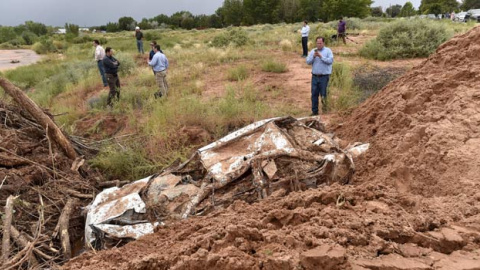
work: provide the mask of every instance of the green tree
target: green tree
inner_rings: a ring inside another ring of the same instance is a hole
[[[243,1],[241,0],[225,0],[222,7],[220,11],[222,13],[223,21],[226,25],[230,25],[239,26],[242,22],[244,15]]]
[[[79,27],[78,25],[65,23],[66,34],[70,35],[71,36],[75,36],[75,37],[79,35]]]
[[[17,36],[17,34],[15,32],[13,27],[4,26],[0,26],[0,43],[2,43],[7,42],[16,38]]]
[[[253,24],[262,23],[274,23],[278,22],[278,14],[279,12],[280,0],[243,0],[243,5],[244,11],[248,18],[253,18]],[[249,20],[247,24],[251,24]]]
[[[462,10],[477,9],[479,9],[480,7],[480,0],[463,0],[463,2],[461,6]]]
[[[106,31],[109,32],[118,32],[119,30],[119,28],[118,23],[108,22],[110,23],[107,23],[106,27]]]
[[[371,16],[376,17],[383,17],[381,16],[385,13],[383,13],[383,10],[381,6],[376,6],[378,7],[372,7],[371,10]]]
[[[416,14],[415,8],[414,8],[412,3],[407,1],[401,9],[399,16],[402,17],[408,17],[412,16]]]
[[[134,30],[137,23],[132,17],[120,17],[118,21],[118,27],[120,31],[129,31]]]
[[[298,15],[298,11],[300,4],[301,3],[297,0],[280,0],[279,4],[278,13],[278,20],[283,22],[292,23],[298,21],[297,19]]]
[[[322,0],[300,0],[298,13],[296,21],[301,21],[305,20],[310,21],[317,21],[320,17],[320,13],[322,5]]]
[[[386,9],[386,13],[388,16],[393,18],[398,16],[400,14],[402,7],[401,5],[395,5],[391,6]]]
[[[370,13],[370,7],[373,1],[371,0],[323,0],[322,3],[321,13],[321,17],[324,21],[328,21],[335,20],[342,16],[347,17],[357,17],[362,18],[367,17]]]
[[[143,18],[141,22],[137,24],[139,25],[138,26],[142,29],[152,29],[152,27],[149,20],[147,18]]]
[[[455,0],[422,0],[419,9],[422,14],[439,14],[453,11],[458,9],[459,5],[459,3]]]
[[[31,32],[32,32],[38,36],[41,36],[47,34],[47,28],[44,24],[31,21],[26,21],[25,24],[26,29]]]

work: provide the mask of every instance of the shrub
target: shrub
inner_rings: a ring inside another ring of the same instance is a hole
[[[281,40],[279,44],[282,49],[282,51],[291,51],[292,49],[292,43],[291,41],[287,39],[282,39],[284,40]]]
[[[360,51],[360,55],[369,58],[384,60],[404,58],[426,57],[433,52],[439,45],[447,40],[452,35],[451,31],[447,31],[444,26],[437,24],[433,24],[429,21],[423,20],[411,20],[407,21],[403,20],[391,24],[381,29],[377,37],[364,45]]]
[[[215,47],[225,47],[231,44],[237,47],[240,47],[245,45],[249,43],[250,41],[246,31],[240,28],[231,28],[228,32],[224,33],[218,35],[212,40],[211,45]]]
[[[364,29],[364,23],[362,19],[356,18],[344,18],[344,22],[345,21],[347,26],[347,30],[360,30]],[[332,21],[328,23],[328,26],[333,29],[337,30],[338,24],[338,20],[334,21]]]
[[[56,49],[52,41],[46,37],[41,37],[39,42],[36,42],[32,47],[32,48],[36,53],[41,54],[45,54],[56,51]]]
[[[349,66],[344,63],[334,63],[330,79],[328,91],[328,105],[329,109],[337,111],[345,111],[349,109],[358,104],[360,99],[360,95],[358,91],[353,87],[351,71]]]
[[[122,52],[118,52],[115,54],[115,58],[120,62],[119,71],[122,75],[128,75],[133,73],[136,67],[136,65],[134,61],[130,55]]]
[[[287,68],[285,63],[276,62],[272,60],[268,60],[262,63],[262,70],[268,72],[278,73],[282,73],[287,71]]]
[[[238,81],[243,80],[247,78],[249,74],[247,69],[244,65],[240,65],[240,66],[233,68],[231,68],[228,72],[228,77],[227,75],[228,80],[233,81]]]

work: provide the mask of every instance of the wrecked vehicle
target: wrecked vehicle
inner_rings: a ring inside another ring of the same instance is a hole
[[[323,124],[315,117],[297,119],[290,117],[279,117],[256,122],[234,132],[217,141],[199,149],[183,164],[170,166],[160,174],[145,178],[119,188],[109,188],[98,194],[94,201],[88,208],[85,233],[86,244],[98,249],[107,248],[111,245],[137,238],[148,233],[152,233],[155,227],[172,218],[187,218],[193,215],[203,215],[216,208],[228,206],[235,200],[243,200],[251,203],[262,199],[277,191],[282,190],[287,193],[330,184],[335,182],[345,184],[349,182],[355,170],[353,159],[367,150],[370,145],[357,143],[341,149],[338,140],[332,135],[326,133]]]

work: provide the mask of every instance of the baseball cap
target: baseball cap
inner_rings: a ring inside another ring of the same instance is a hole
[[[141,28],[138,26],[136,26],[135,29],[138,30]]]

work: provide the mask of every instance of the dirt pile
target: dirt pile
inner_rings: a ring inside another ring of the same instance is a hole
[[[477,59],[480,52],[480,26],[463,35],[458,36],[439,47],[436,53],[418,67],[390,84],[353,112],[336,131],[341,139],[371,143],[371,148],[358,162],[353,185],[343,186],[337,184],[289,194],[275,193],[263,201],[251,204],[238,200],[226,209],[217,211],[207,216],[169,223],[154,234],[142,238],[123,247],[94,254],[84,254],[68,263],[64,269],[476,269],[480,269],[480,131],[480,63]]]
[[[13,216],[9,263],[2,266],[7,269],[12,266],[16,269],[29,268],[35,266],[53,266],[70,257],[61,247],[60,232],[56,229],[62,211],[68,200],[73,201],[69,222],[69,232],[71,243],[83,237],[84,218],[81,214],[81,207],[86,205],[91,201],[96,190],[93,179],[94,175],[82,166],[78,169],[72,169],[73,160],[66,156],[53,140],[46,136],[46,130],[20,107],[9,105],[0,100],[0,203],[2,207],[2,217],[6,214],[3,209],[9,196],[13,194],[16,198],[13,202]],[[18,238],[22,238],[28,242],[18,242]],[[2,225],[2,235],[6,232]],[[77,145],[77,152],[82,147]]]

